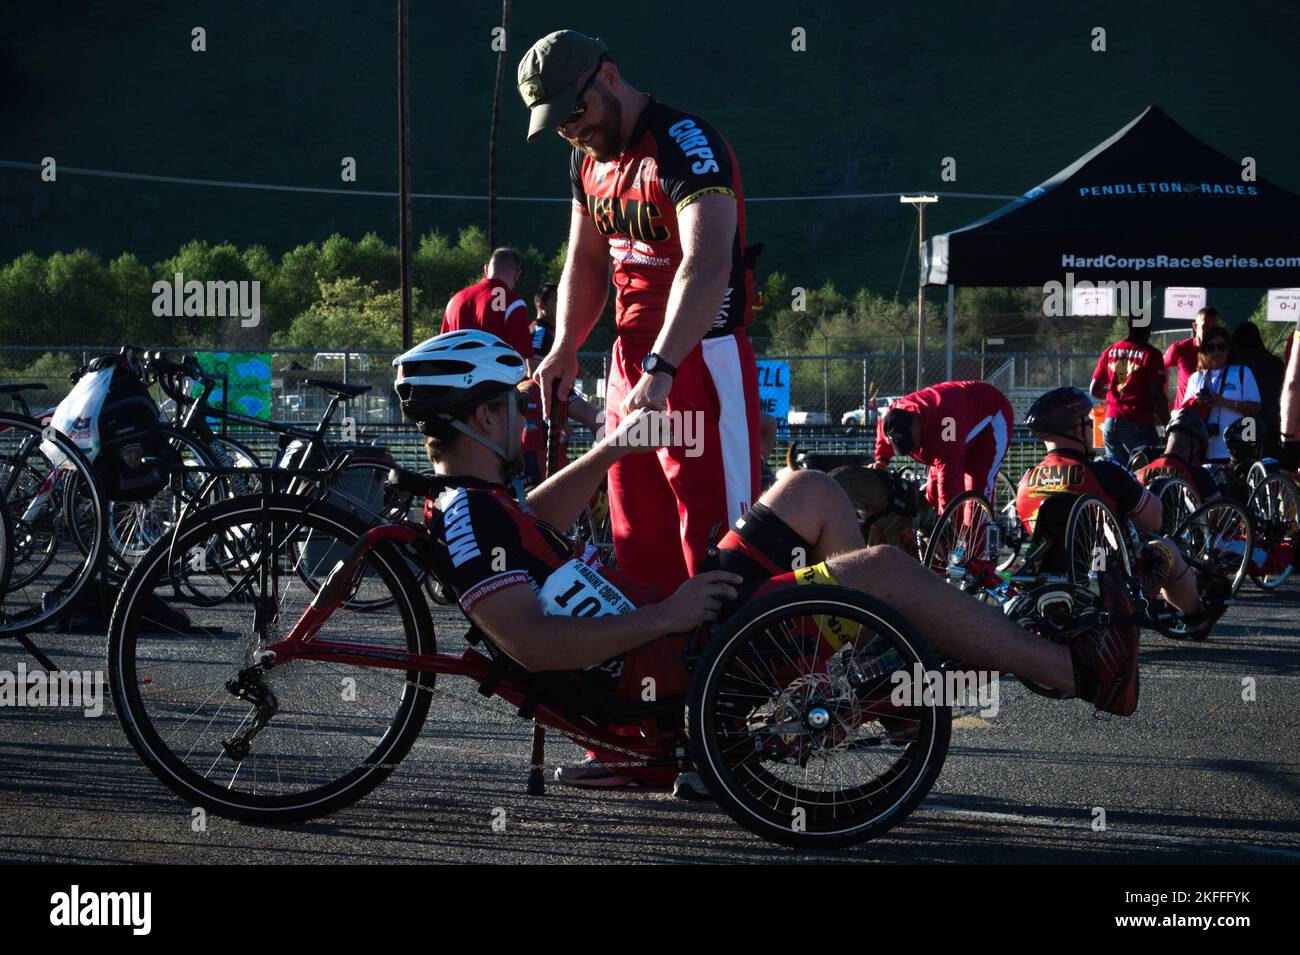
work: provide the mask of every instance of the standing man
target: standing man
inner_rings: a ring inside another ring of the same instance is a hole
[[[500,338],[513,348],[527,361],[532,355],[532,339],[526,302],[514,289],[522,273],[522,258],[516,250],[502,247],[494,250],[483,269],[484,279],[455,293],[447,303],[440,333],[462,330],[481,330]]]
[[[1262,427],[1258,429],[1255,443],[1262,456],[1276,458],[1280,451],[1280,413],[1282,388],[1285,372],[1285,363],[1265,347],[1258,327],[1248,320],[1239,325],[1232,333],[1239,361],[1252,371],[1261,397],[1260,423]]]
[[[1182,407],[1187,379],[1197,370],[1197,365],[1200,343],[1206,329],[1222,324],[1219,311],[1212,307],[1203,307],[1198,312],[1193,325],[1193,335],[1189,338],[1173,343],[1164,354],[1165,369],[1177,367],[1177,381],[1175,395],[1170,407]]]
[[[1286,350],[1286,364],[1281,399],[1280,417],[1281,421],[1280,429],[1282,442],[1280,459],[1284,467],[1292,470],[1300,468],[1300,343],[1300,330],[1288,336]]]
[[[1131,456],[1138,448],[1155,446],[1159,442],[1155,422],[1164,423],[1169,419],[1165,365],[1159,351],[1149,344],[1149,321],[1137,327],[1130,317],[1128,333],[1125,338],[1108,346],[1101,354],[1091,382],[1091,397],[1106,400],[1106,414],[1102,431],[1107,456],[1126,468]]]
[[[541,38],[525,55],[518,66],[518,90],[530,110],[529,141],[556,132],[573,146],[569,172],[573,198],[567,256],[559,287],[555,343],[534,374],[548,403],[553,381],[566,390],[577,373],[577,353],[607,304],[612,265],[617,335],[607,384],[607,429],[614,430],[622,417],[641,407],[666,411],[681,432],[655,454],[623,457],[609,471],[611,522],[617,560],[625,571],[670,593],[702,565],[714,530],[729,527],[758,498],[758,372],[745,328],[752,320],[752,262],[746,254],[741,173],[729,144],[708,123],[633,88],[599,40],[567,29]]]
[[[944,382],[896,399],[878,422],[874,467],[885,468],[895,454],[904,454],[929,466],[930,474],[926,495],[941,515],[947,504],[967,490],[977,490],[993,503],[996,476],[1008,448],[1014,423],[1014,411],[1009,401],[996,387],[982,381]]]
[[[536,367],[550,350],[554,342],[555,334],[555,319],[557,295],[557,284],[548,282],[541,285],[534,294],[535,320],[531,330],[533,358],[529,360],[529,373],[535,372]]]

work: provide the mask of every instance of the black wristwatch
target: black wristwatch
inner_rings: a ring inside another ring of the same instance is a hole
[[[647,374],[655,374],[661,372],[667,373],[670,378],[674,378],[677,372],[677,368],[658,355],[652,352],[647,355],[643,360],[641,364],[642,371]]]

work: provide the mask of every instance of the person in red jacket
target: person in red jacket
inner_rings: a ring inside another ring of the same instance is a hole
[[[448,301],[439,333],[466,330],[481,330],[500,338],[527,360],[533,356],[533,340],[527,305],[524,298],[514,289],[522,273],[522,259],[517,251],[505,247],[494,250],[483,270],[485,279],[455,293]]]
[[[926,494],[941,514],[949,502],[967,490],[978,490],[992,502],[996,475],[1009,446],[1015,415],[1010,402],[997,388],[980,380],[939,383],[895,400],[878,423],[874,466],[884,468],[895,454],[904,454],[931,467],[931,482]]]
[[[1183,404],[1184,393],[1188,379],[1196,371],[1200,343],[1206,329],[1221,324],[1221,316],[1218,310],[1212,307],[1205,307],[1199,310],[1193,324],[1193,336],[1169,345],[1164,355],[1164,364],[1166,369],[1177,368],[1177,384],[1174,398],[1169,407],[1176,408]]]

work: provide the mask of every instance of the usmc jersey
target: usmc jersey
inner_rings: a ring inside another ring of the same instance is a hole
[[[685,206],[704,195],[717,192],[736,199],[738,227],[732,241],[731,271],[721,308],[705,337],[728,335],[752,322],[753,285],[745,264],[743,192],[739,167],[727,141],[703,120],[650,98],[633,130],[628,149],[612,162],[598,162],[575,147],[571,161],[571,183],[576,210],[591,217],[598,232],[608,240],[616,292],[615,320],[619,335],[649,342],[657,336],[663,325],[671,283],[682,260],[678,215]]]
[[[1112,508],[1120,519],[1132,514],[1139,504],[1144,490],[1133,475],[1121,466],[1107,459],[1093,460],[1083,453],[1070,449],[1060,448],[1050,452],[1023,476],[1017,489],[1016,508],[1023,526],[1031,535],[1035,532],[1040,510],[1048,500],[1064,497],[1070,504],[1085,493],[1097,495]],[[1055,515],[1063,520],[1068,507]]]

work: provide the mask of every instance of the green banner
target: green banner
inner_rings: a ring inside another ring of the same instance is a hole
[[[229,391],[227,407],[232,412],[269,421],[271,417],[271,353],[225,352],[196,352],[195,356],[201,368],[209,374],[227,376]],[[221,407],[222,389],[219,384],[208,400],[212,407]]]

